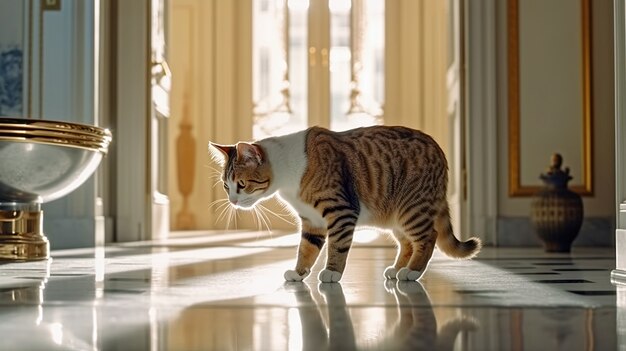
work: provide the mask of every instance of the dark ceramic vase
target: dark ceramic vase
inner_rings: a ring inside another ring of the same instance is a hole
[[[545,185],[534,197],[531,206],[531,222],[539,238],[543,241],[546,252],[570,252],[572,243],[578,235],[583,219],[583,204],[580,195],[568,189],[567,183],[573,178],[569,175],[569,167],[561,171],[562,157],[555,153],[552,157],[552,164],[546,173],[540,176]]]

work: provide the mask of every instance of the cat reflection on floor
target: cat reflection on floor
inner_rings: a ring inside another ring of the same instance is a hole
[[[307,284],[289,282],[285,283],[285,288],[293,293],[298,303],[299,316],[302,327],[302,342],[304,350],[343,350],[370,349],[374,350],[385,349],[414,350],[452,350],[457,336],[460,332],[476,330],[478,326],[474,319],[463,317],[456,318],[444,324],[438,334],[437,321],[428,294],[420,282],[412,281],[390,281],[385,281],[385,289],[395,297],[397,317],[396,321],[390,324],[385,335],[379,340],[369,342],[365,345],[357,345],[354,326],[341,284],[337,283],[318,283],[317,290],[324,299],[325,304],[315,302],[311,290]],[[327,321],[323,318],[327,314]]]

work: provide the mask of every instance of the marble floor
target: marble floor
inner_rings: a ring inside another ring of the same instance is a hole
[[[322,258],[311,275],[302,283],[284,283],[283,272],[293,266],[297,235],[238,232],[178,237],[164,241],[109,245],[105,248],[53,251],[51,261],[0,264],[0,350],[401,350],[603,350],[626,349],[626,321],[623,292],[610,282],[610,272],[615,266],[614,250],[575,248],[571,254],[545,254],[539,249],[486,249],[473,261],[451,260],[436,252],[426,273],[419,282],[386,281],[381,273],[394,257],[394,249],[377,243],[356,243],[350,254],[348,266],[341,283],[319,284],[316,273],[321,269]]]

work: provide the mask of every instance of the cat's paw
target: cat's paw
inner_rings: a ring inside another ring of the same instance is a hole
[[[394,266],[390,266],[386,268],[383,274],[386,279],[396,279],[397,274],[397,270]]]
[[[416,281],[421,277],[423,273],[419,271],[412,270],[406,267],[404,267],[397,271],[396,277],[398,280],[405,281]]]
[[[328,269],[324,269],[324,270],[320,272],[318,277],[320,281],[324,283],[339,282],[342,276],[342,273],[334,271]]]
[[[305,273],[302,275],[298,274],[295,270],[287,270],[284,274],[284,279],[289,282],[300,282],[310,274],[310,270],[306,269]]]

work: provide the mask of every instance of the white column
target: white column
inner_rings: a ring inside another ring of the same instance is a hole
[[[616,134],[615,138],[616,156],[616,264],[616,269],[611,276],[616,280],[626,282],[626,139],[626,68],[623,64],[626,59],[626,7],[623,0],[615,0],[614,28],[615,52],[615,83],[616,95],[615,99],[616,117]]]
[[[465,41],[466,81],[465,85],[466,97],[465,115],[466,123],[466,144],[467,160],[468,224],[463,228],[463,232],[478,236],[487,244],[496,244],[497,191],[497,171],[498,167],[497,152],[497,70],[496,35],[497,31],[496,20],[496,4],[495,0],[475,1],[465,0]]]
[[[151,195],[149,190],[150,172],[148,156],[149,146],[148,122],[150,114],[149,105],[148,75],[149,53],[148,49],[149,5],[147,0],[119,1],[117,11],[113,16],[117,18],[117,98],[116,125],[113,126],[115,154],[111,155],[116,164],[115,183],[116,193],[115,212],[116,240],[121,241],[130,241],[150,239],[150,213]]]

